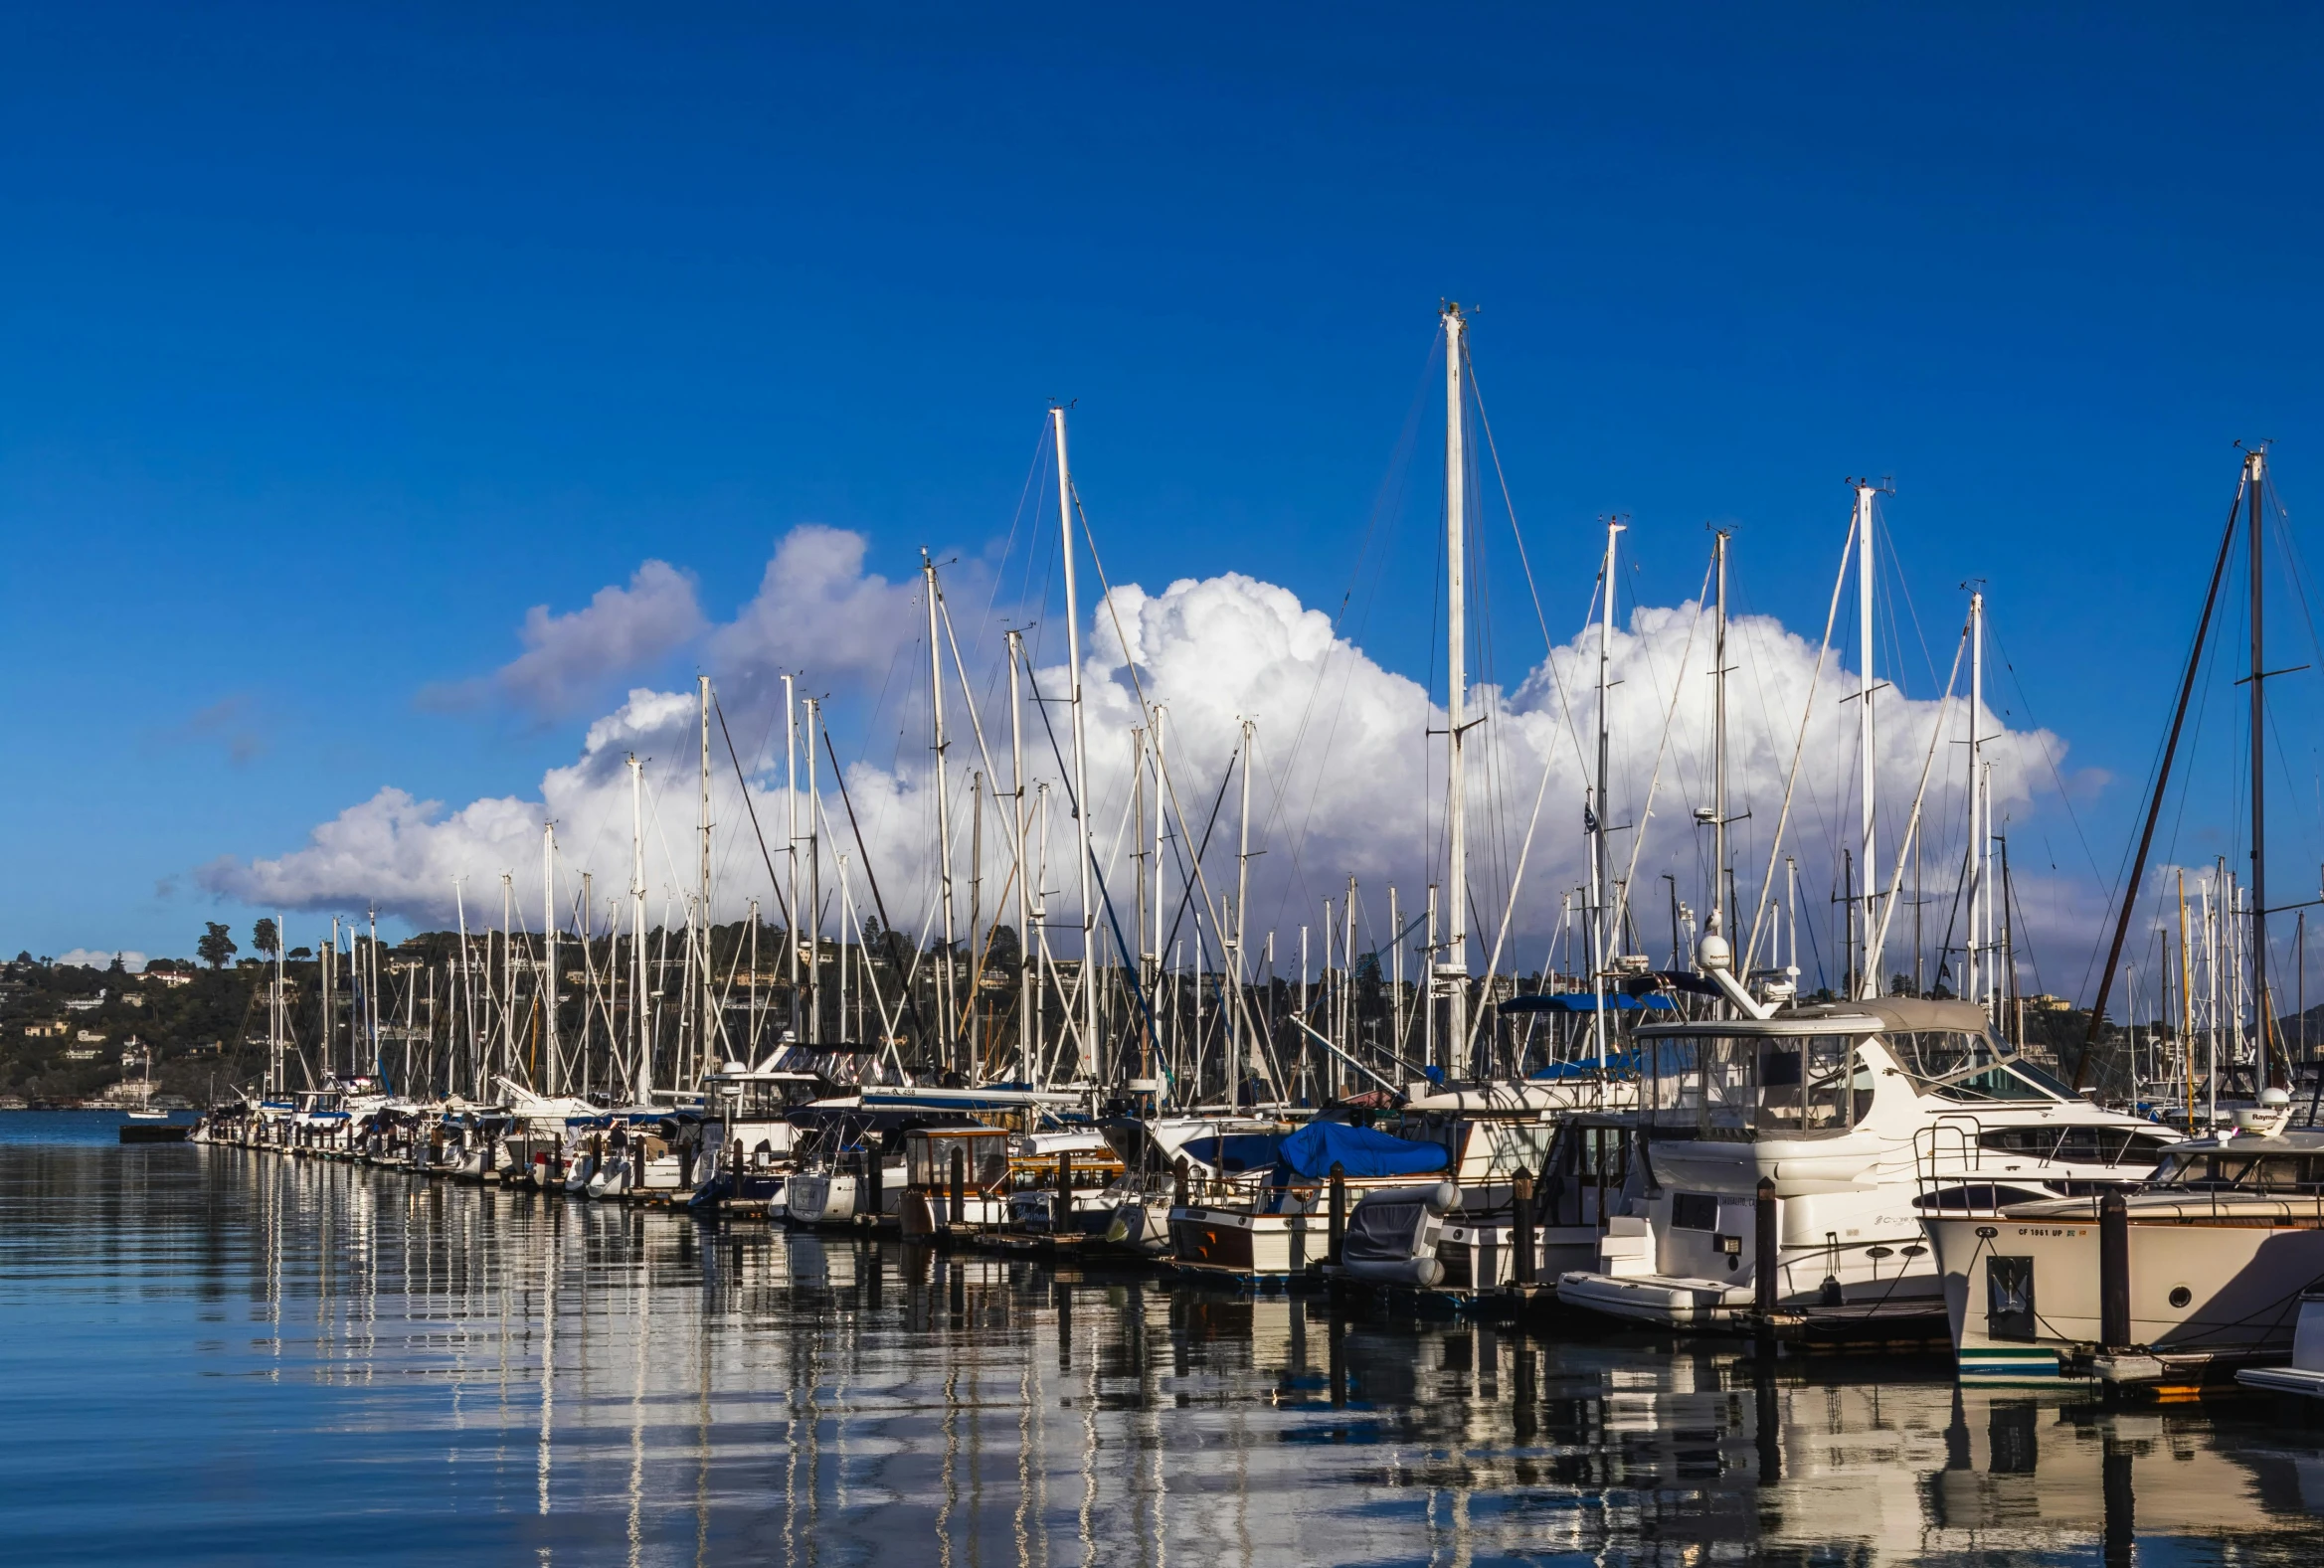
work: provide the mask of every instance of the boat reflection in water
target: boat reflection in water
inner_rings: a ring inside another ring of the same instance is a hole
[[[0,1492],[0,1526],[27,1560],[303,1560],[318,1533],[432,1561],[1135,1563],[1481,1562],[1568,1553],[1626,1561],[1931,1561],[1997,1551],[2122,1563],[2175,1539],[2206,1561],[2233,1539],[2240,1560],[2317,1561],[2324,1549],[2324,1439],[2281,1424],[2265,1402],[2110,1411],[2073,1389],[1956,1389],[1946,1357],[1762,1361],[1733,1341],[1563,1339],[1338,1316],[1320,1300],[1261,1297],[752,1225],[706,1228],[682,1216],[213,1148],[73,1149],[0,1144],[0,1307],[15,1327],[0,1355],[18,1418],[0,1429],[0,1458],[24,1483]],[[103,1441],[105,1420],[134,1421],[134,1441]]]

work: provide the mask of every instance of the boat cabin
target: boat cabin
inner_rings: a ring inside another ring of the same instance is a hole
[[[977,1125],[910,1129],[904,1135],[905,1178],[908,1189],[950,1192],[957,1150],[965,1187],[973,1190],[997,1191],[1006,1186],[1009,1170],[1009,1134],[1005,1130]]]
[[[906,1239],[924,1239],[954,1227],[990,1228],[1007,1222],[1010,1166],[1008,1132],[980,1125],[913,1128],[906,1132],[903,1144],[906,1189],[898,1206],[899,1228]],[[955,1169],[960,1175],[959,1197],[954,1194]]]

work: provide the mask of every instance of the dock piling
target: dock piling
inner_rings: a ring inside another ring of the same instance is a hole
[[[1513,1179],[1513,1241],[1515,1248],[1513,1263],[1513,1281],[1520,1286],[1530,1286],[1536,1282],[1536,1267],[1533,1214],[1533,1179],[1529,1171],[1520,1166]]]
[[[1341,1262],[1346,1216],[1346,1187],[1344,1167],[1336,1160],[1330,1168],[1329,1219],[1327,1261],[1337,1268]]]
[[[1775,1311],[1779,1301],[1779,1262],[1780,1239],[1778,1199],[1771,1178],[1762,1177],[1757,1185],[1755,1198],[1754,1275],[1754,1307],[1762,1320]]]
[[[2104,1192],[2099,1203],[2099,1243],[2101,1337],[2105,1351],[2114,1352],[2131,1347],[2129,1233],[2126,1202],[2120,1190]]]

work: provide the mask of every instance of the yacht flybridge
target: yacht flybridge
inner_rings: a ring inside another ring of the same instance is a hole
[[[1642,1027],[1635,1036],[1641,1075],[1637,1147],[1594,1268],[1562,1276],[1559,1300],[1613,1316],[1671,1326],[1720,1326],[1753,1307],[1762,1271],[1774,1270],[1774,1305],[1942,1308],[1941,1282],[1923,1221],[2003,1201],[2072,1196],[2144,1178],[2177,1138],[2167,1129],[2092,1105],[2001,1042],[1976,1003],[1886,998],[1795,1007],[1762,1017]],[[1757,1210],[1763,1195],[1775,1204],[1776,1250],[1759,1255]]]

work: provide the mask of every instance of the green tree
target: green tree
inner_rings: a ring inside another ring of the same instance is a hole
[[[279,951],[279,934],[275,922],[270,918],[260,918],[253,928],[253,949],[261,956],[270,958]]]
[[[1022,950],[1019,938],[1012,926],[1001,924],[993,927],[988,933],[983,966],[986,971],[1013,974],[1021,963]]]
[[[197,942],[197,955],[215,970],[222,969],[239,949],[231,937],[229,927],[222,923],[208,922],[204,936]]]

